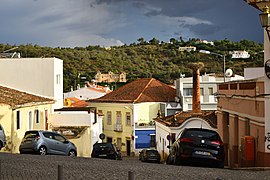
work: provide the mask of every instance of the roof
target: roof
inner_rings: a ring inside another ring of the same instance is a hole
[[[46,104],[46,103],[50,104],[54,103],[54,100],[52,99],[47,98],[35,95],[13,89],[1,86],[0,87],[0,104],[6,104],[12,106],[10,107],[22,106],[26,106],[35,104]]]
[[[186,111],[188,112],[182,111],[180,112],[179,112],[174,115],[169,116],[165,117],[158,117],[154,119],[155,121],[160,123],[168,127],[177,127],[181,126],[184,122],[191,118],[200,118],[206,121],[211,127],[216,128],[217,128],[217,117],[215,113],[215,111],[201,111],[201,113],[199,114],[195,114],[191,111]]]
[[[97,99],[91,100],[88,101],[93,102],[108,102],[127,103],[131,103],[152,102],[170,102],[175,101],[176,91],[175,89],[153,78],[143,78],[131,82],[108,94],[104,96]]]

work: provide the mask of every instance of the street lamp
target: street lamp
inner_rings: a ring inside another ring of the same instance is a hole
[[[269,30],[270,31],[268,28],[269,28],[269,8],[266,4],[265,7],[262,8],[263,13],[259,14],[262,27],[266,30],[268,36],[269,42],[270,40]]]
[[[225,55],[220,54],[213,52],[212,52],[205,50],[201,50],[198,52],[206,54],[211,54],[216,55],[222,57],[223,57],[223,71],[224,83],[225,81],[225,69],[226,71],[225,64]]]

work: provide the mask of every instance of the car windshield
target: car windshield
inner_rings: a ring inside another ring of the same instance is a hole
[[[183,136],[183,137],[190,138],[203,138],[211,140],[220,140],[220,139],[219,135],[215,132],[210,131],[194,130],[189,130],[185,132]]]

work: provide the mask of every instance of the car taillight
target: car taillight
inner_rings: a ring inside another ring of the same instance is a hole
[[[193,142],[193,139],[191,138],[182,138],[181,137],[180,142]]]
[[[220,141],[211,141],[211,144],[218,145],[222,145],[222,142]]]

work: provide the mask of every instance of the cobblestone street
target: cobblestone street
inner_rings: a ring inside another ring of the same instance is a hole
[[[246,179],[244,180],[253,179],[269,179],[269,171],[234,170],[226,169],[220,169],[201,167],[179,166],[175,166],[163,164],[143,163],[136,158],[130,158],[124,157],[122,161],[86,158],[75,157],[75,158],[63,156],[55,156],[49,155],[45,156],[33,155],[24,155],[16,154],[0,153],[1,170],[1,180],[22,180],[43,179],[58,180],[58,165],[63,166],[63,179],[69,179],[73,180],[84,179],[95,179],[126,180],[128,179],[128,172],[132,171],[136,180],[155,179],[211,179],[215,180],[218,179]]]

